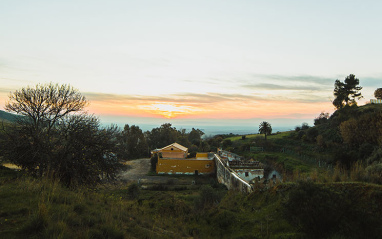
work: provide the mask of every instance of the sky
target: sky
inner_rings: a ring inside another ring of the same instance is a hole
[[[167,122],[182,126],[252,127],[255,131],[262,120],[270,122],[274,128],[291,127],[307,121],[310,125],[321,112],[333,113],[334,109],[332,104],[335,79],[343,80],[350,74],[355,74],[360,81],[364,98],[359,101],[360,106],[373,98],[374,89],[382,86],[382,13],[382,1],[300,0],[259,1],[255,0],[171,0],[141,0],[137,1],[121,0],[69,0],[63,1],[41,0],[1,0],[0,8],[0,109],[4,109],[9,94],[23,87],[34,86],[39,83],[69,84],[79,90],[90,102],[88,112],[97,115],[104,123],[160,125]]]

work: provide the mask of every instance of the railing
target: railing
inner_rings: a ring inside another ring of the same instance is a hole
[[[370,103],[378,104],[382,104],[382,99],[372,99],[371,98]]]

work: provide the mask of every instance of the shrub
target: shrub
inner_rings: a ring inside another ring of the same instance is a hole
[[[318,128],[312,127],[314,128],[310,128],[307,130],[307,134],[306,135],[309,141],[313,142],[317,140],[316,139],[319,133],[317,129]]]
[[[134,183],[130,185],[129,186],[127,190],[128,197],[131,199],[135,199],[139,198],[140,193],[140,189],[138,185],[139,184]]]
[[[156,172],[156,166],[158,162],[158,154],[155,153],[151,158],[150,160],[151,166],[151,168],[150,168],[152,172]]]
[[[358,188],[354,185],[345,185],[337,184],[329,187],[311,182],[301,182],[289,192],[289,197],[285,203],[283,213],[285,218],[298,227],[306,234],[306,238],[379,238],[382,229],[380,226],[380,204],[375,201],[380,197],[380,193],[365,194],[365,184]]]
[[[301,130],[306,130],[310,128],[311,127],[307,124],[309,123],[302,123]]]
[[[213,189],[210,185],[204,185],[199,189],[200,193],[200,196],[196,199],[195,204],[196,207],[201,209],[211,207],[214,205],[218,204],[220,202],[221,198],[217,190]]]
[[[231,147],[233,143],[232,142],[230,139],[225,139],[222,144],[223,149],[226,149],[230,147],[230,145]]]
[[[370,165],[374,163],[375,162],[382,162],[382,148],[379,148],[375,149],[371,155],[367,159],[367,161],[366,159],[368,165]]]
[[[382,184],[382,163],[373,163],[373,164],[367,167],[366,170],[367,175],[370,181],[374,183]]]
[[[333,232],[337,230],[338,222],[341,216],[340,206],[339,204],[338,195],[318,185],[311,182],[301,182],[290,192],[288,201],[284,204],[284,214],[291,223],[300,228],[311,238],[326,238]]]

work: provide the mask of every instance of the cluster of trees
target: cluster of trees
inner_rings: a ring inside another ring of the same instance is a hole
[[[143,157],[147,157],[149,154],[149,148],[145,137],[143,131],[139,127],[134,125],[130,126],[127,123],[117,137],[117,155],[119,159],[128,160],[135,159]]]
[[[315,142],[317,139],[318,135],[318,131],[315,127],[311,127],[307,124],[309,123],[302,123],[302,125],[301,126],[297,126],[296,125],[295,130],[291,135],[291,137],[295,139],[300,139],[305,142]]]
[[[117,151],[118,158],[125,160],[138,159],[136,158],[148,157],[150,154],[150,150],[160,148],[176,142],[188,148],[191,155],[195,155],[197,151],[201,151],[205,152],[210,151],[211,148],[208,142],[202,139],[204,133],[202,130],[193,128],[189,132],[185,129],[178,130],[169,123],[164,123],[160,127],[154,128],[150,131],[143,132],[139,127],[134,125],[130,126],[127,123],[117,137]]]
[[[190,132],[185,129],[180,129],[178,130],[169,123],[165,123],[158,127],[144,133],[149,147],[152,149],[161,148],[170,144],[176,142],[188,148],[189,148],[189,152],[206,151],[210,150],[209,144],[203,141],[202,137],[204,134],[203,130],[192,128]]]
[[[366,105],[358,108],[356,100],[362,98],[360,90],[363,88],[359,86],[359,80],[353,74],[346,77],[344,83],[336,79],[333,93],[335,97],[333,104],[337,109],[330,117],[328,113],[321,113],[314,121],[315,127],[311,128],[306,131],[307,137],[309,131],[315,130],[312,135],[316,135],[316,143],[320,148],[324,148],[333,155],[332,164],[339,163],[346,168],[351,168],[356,162],[362,164],[367,169],[368,177],[380,178],[382,174],[382,158],[380,153],[380,147],[382,144],[382,108],[377,105]],[[375,90],[374,95],[377,99],[382,99],[382,87]]]

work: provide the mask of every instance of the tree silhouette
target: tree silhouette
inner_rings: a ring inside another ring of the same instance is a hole
[[[356,100],[358,100],[362,98],[363,97],[359,91],[363,88],[362,87],[357,85],[359,85],[359,79],[354,77],[356,76],[352,74],[351,74],[345,78],[344,82],[341,82],[341,81],[337,79],[334,84],[335,88],[333,93],[336,98],[332,102],[334,106],[338,109],[342,108],[346,105],[349,105],[356,104]]]
[[[271,124],[265,121],[264,121],[260,123],[259,128],[259,132],[260,134],[264,134],[265,136],[265,140],[267,139],[267,135],[270,135],[272,133],[272,129]]]
[[[382,88],[379,88],[375,90],[374,94],[375,98],[380,99],[382,99]]]
[[[117,152],[118,157],[122,159],[136,159],[142,157],[146,157],[148,153],[148,146],[146,140],[142,131],[139,127],[134,125],[130,126],[127,124],[125,124],[123,131],[119,133],[118,140],[119,142],[117,146],[118,149]]]

